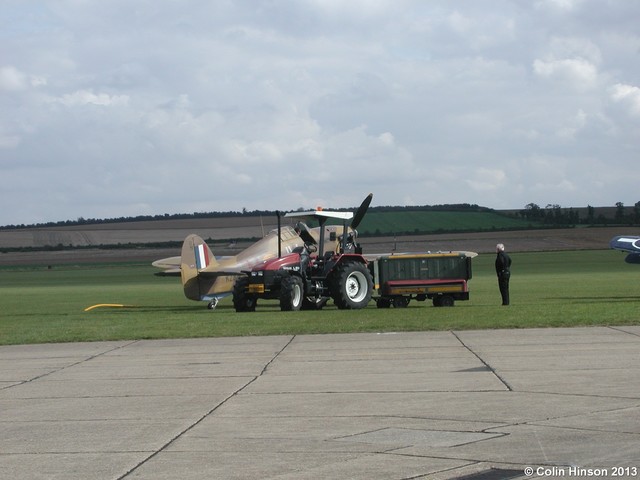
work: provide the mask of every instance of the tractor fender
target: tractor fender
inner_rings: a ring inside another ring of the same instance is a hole
[[[345,263],[354,263],[352,262],[360,263],[366,266],[369,265],[367,261],[362,255],[356,254],[342,254],[332,263],[331,267],[327,270],[327,275],[331,274],[337,267]]]

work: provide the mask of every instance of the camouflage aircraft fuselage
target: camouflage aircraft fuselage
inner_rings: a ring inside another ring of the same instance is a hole
[[[184,240],[180,260],[180,270],[185,296],[191,300],[202,301],[209,301],[223,297],[232,293],[235,279],[256,265],[278,257],[278,230],[272,230],[267,235],[238,254],[233,256],[216,259],[211,251],[202,238],[196,235],[190,235]],[[303,241],[293,227],[285,226],[280,229],[280,252],[283,256],[292,253],[295,248],[303,246]],[[339,238],[344,230],[344,226],[324,225],[325,244],[339,250]],[[318,243],[320,235],[320,227],[308,229]],[[167,265],[162,261],[157,261],[156,266]]]

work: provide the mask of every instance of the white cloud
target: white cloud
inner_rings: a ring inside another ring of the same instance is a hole
[[[532,3],[505,0],[456,3],[442,0],[247,2],[137,2],[135,8],[127,1],[91,2],[42,0],[38,7],[14,1],[13,19],[2,33],[4,55],[0,67],[0,176],[11,181],[0,194],[0,201],[21,206],[0,212],[0,224],[92,217],[188,212],[197,210],[284,209],[320,205],[357,206],[368,192],[374,192],[374,205],[472,203],[498,208],[519,208],[529,203],[562,205],[636,203],[638,177],[630,168],[639,146],[640,93],[633,82],[640,74],[637,56],[640,40],[634,20],[638,15],[637,3],[557,0]]]
[[[559,82],[566,87],[582,92],[598,87],[599,75],[598,67],[602,62],[602,54],[599,48],[590,39],[582,37],[552,37],[548,45],[548,53],[541,58],[535,59],[533,63],[533,71],[538,76]]]
[[[565,11],[569,12],[577,8],[584,3],[584,0],[536,0],[535,5],[539,8],[548,8],[557,9],[561,11]]]
[[[70,94],[66,94],[55,100],[58,102],[66,106],[98,105],[99,106],[126,106],[129,101],[129,97],[126,95],[111,95],[104,93],[95,94],[91,91],[85,90],[80,90]]]
[[[15,92],[25,90],[31,87],[38,87],[45,86],[47,83],[45,78],[40,76],[27,74],[19,70],[13,66],[5,66],[0,68],[0,91]]]
[[[463,34],[467,32],[473,24],[473,20],[469,18],[462,14],[458,11],[453,11],[448,17],[448,21],[452,29],[459,34]]]
[[[378,136],[378,138],[383,145],[388,146],[393,146],[395,142],[395,139],[393,135],[389,132],[385,132]]]
[[[581,58],[573,59],[549,60],[536,59],[533,64],[534,72],[539,76],[552,79],[557,79],[562,83],[568,87],[580,91],[588,90],[596,86],[598,76],[597,68],[592,64],[586,60]]]
[[[640,88],[635,86],[618,83],[611,88],[611,97],[614,102],[619,102],[625,104],[629,110],[634,115],[640,115]]]
[[[580,109],[573,118],[570,118],[568,122],[563,127],[559,128],[557,133],[558,137],[569,139],[575,139],[576,134],[587,125],[587,116],[585,112]]]
[[[470,188],[477,192],[492,191],[498,190],[506,185],[507,181],[507,177],[504,171],[500,169],[479,168],[474,171],[473,177],[466,181]]]
[[[593,41],[587,38],[579,37],[552,37],[549,47],[552,56],[556,58],[577,58],[584,59],[594,65],[599,65],[602,61],[602,55],[601,51]]]
[[[0,89],[11,91],[17,91],[26,88],[27,84],[26,75],[15,68],[15,67],[10,66],[0,68]]]

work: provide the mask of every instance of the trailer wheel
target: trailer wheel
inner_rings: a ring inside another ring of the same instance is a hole
[[[410,297],[399,296],[393,298],[393,304],[394,308],[406,308],[410,301]]]
[[[390,308],[391,304],[391,302],[389,298],[387,298],[381,297],[380,299],[379,297],[376,301],[377,308]]]
[[[334,302],[339,309],[360,309],[366,307],[370,300],[372,295],[373,285],[371,274],[364,264],[356,262],[348,262],[338,266],[335,272],[331,283],[332,287],[331,289]]]
[[[299,276],[291,275],[290,276],[284,277],[281,284],[280,299],[280,305],[281,311],[296,311],[300,310],[303,302],[303,285],[302,280]]]
[[[454,306],[454,298],[448,295],[440,295],[442,296],[437,296],[433,298],[433,305],[437,307],[450,307]]]
[[[257,301],[256,297],[247,293],[249,281],[249,277],[239,277],[235,283],[233,291],[233,302],[236,312],[255,312]]]
[[[453,307],[454,305],[454,298],[450,296],[446,295],[444,297],[443,295],[441,302],[441,306],[446,307]]]

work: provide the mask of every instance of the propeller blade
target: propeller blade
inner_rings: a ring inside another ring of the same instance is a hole
[[[351,224],[351,228],[356,229],[364,217],[372,200],[373,195],[371,192],[364,200],[358,209],[352,220]]]

